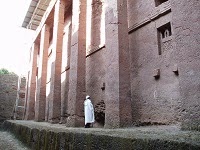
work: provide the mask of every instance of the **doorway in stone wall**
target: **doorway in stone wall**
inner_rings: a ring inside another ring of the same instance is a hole
[[[100,101],[97,103],[96,103],[94,107],[95,111],[95,119],[97,127],[104,127],[105,123],[105,106],[106,108],[104,100],[105,98],[105,84],[104,82],[101,88],[102,92],[100,93],[102,94],[101,97],[101,101]]]
[[[95,108],[95,120],[97,123],[99,128],[100,127],[104,127],[105,121],[105,105],[104,100],[101,100],[100,102],[96,104],[94,110]]]

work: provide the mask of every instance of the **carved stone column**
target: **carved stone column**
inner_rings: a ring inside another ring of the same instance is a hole
[[[106,26],[106,53],[107,59],[106,65],[107,69],[106,73],[105,98],[105,103],[106,107],[105,114],[105,128],[116,128],[121,127],[128,126],[132,125],[131,101],[130,79],[129,50],[128,34],[127,13],[127,0],[106,0],[106,14],[105,18]]]
[[[67,126],[74,126],[72,127],[79,126],[84,126],[84,114],[83,107],[84,109],[85,89],[85,73],[86,53],[86,0],[75,0],[73,1],[72,18],[72,31],[71,48],[70,67],[69,84],[68,105],[68,110],[69,116],[67,120]]]
[[[49,34],[50,30],[49,26],[45,24],[42,29],[41,33],[40,44],[40,54],[39,61],[38,74],[37,87],[36,96],[35,113],[35,120],[37,121],[41,121],[45,120],[45,115],[46,91],[46,87],[47,69],[48,54],[49,40]]]
[[[62,53],[63,35],[64,21],[65,5],[65,1],[63,0],[58,0],[55,5],[54,19],[53,32],[53,47],[52,52],[53,62],[51,68],[51,84],[50,91],[49,110],[49,122],[56,123],[60,121],[61,113],[61,73]]]
[[[28,88],[27,92],[28,94],[27,99],[26,112],[25,116],[25,120],[34,120],[35,114],[35,97],[36,83],[36,79],[37,63],[37,56],[39,49],[39,48],[38,44],[34,43],[32,47],[31,54],[31,58],[30,65],[31,63],[30,69],[31,67],[29,75],[28,85],[27,89]]]

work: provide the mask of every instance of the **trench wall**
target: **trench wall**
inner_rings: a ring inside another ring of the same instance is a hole
[[[4,130],[8,131],[12,133],[20,140],[25,144],[32,149],[37,150],[59,150],[63,149],[74,150],[78,150],[82,149],[93,150],[103,149],[110,150],[133,150],[137,149],[148,150],[152,149],[157,150],[170,150],[175,149],[179,150],[186,149],[196,150],[200,148],[200,133],[188,131],[188,132],[176,130],[175,128],[171,130],[164,129],[162,130],[152,129],[129,129],[101,129],[93,128],[89,129],[79,128],[66,128],[65,126],[45,123],[38,123],[31,121],[5,121],[3,125]]]
[[[16,102],[17,92],[18,76],[16,75],[10,75],[4,74],[6,75],[0,75],[0,125],[4,120],[9,119],[11,119],[13,117],[13,113],[15,102]]]

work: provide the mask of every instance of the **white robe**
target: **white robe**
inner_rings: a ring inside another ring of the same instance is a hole
[[[85,121],[85,125],[88,123],[93,123],[95,121],[94,116],[94,110],[93,105],[90,99],[86,99],[84,102],[84,109]]]

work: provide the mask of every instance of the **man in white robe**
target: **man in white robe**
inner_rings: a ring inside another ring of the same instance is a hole
[[[90,128],[92,123],[96,122],[95,121],[94,114],[94,108],[92,103],[90,99],[90,96],[86,96],[86,100],[84,102],[84,108],[85,122],[85,128]]]

